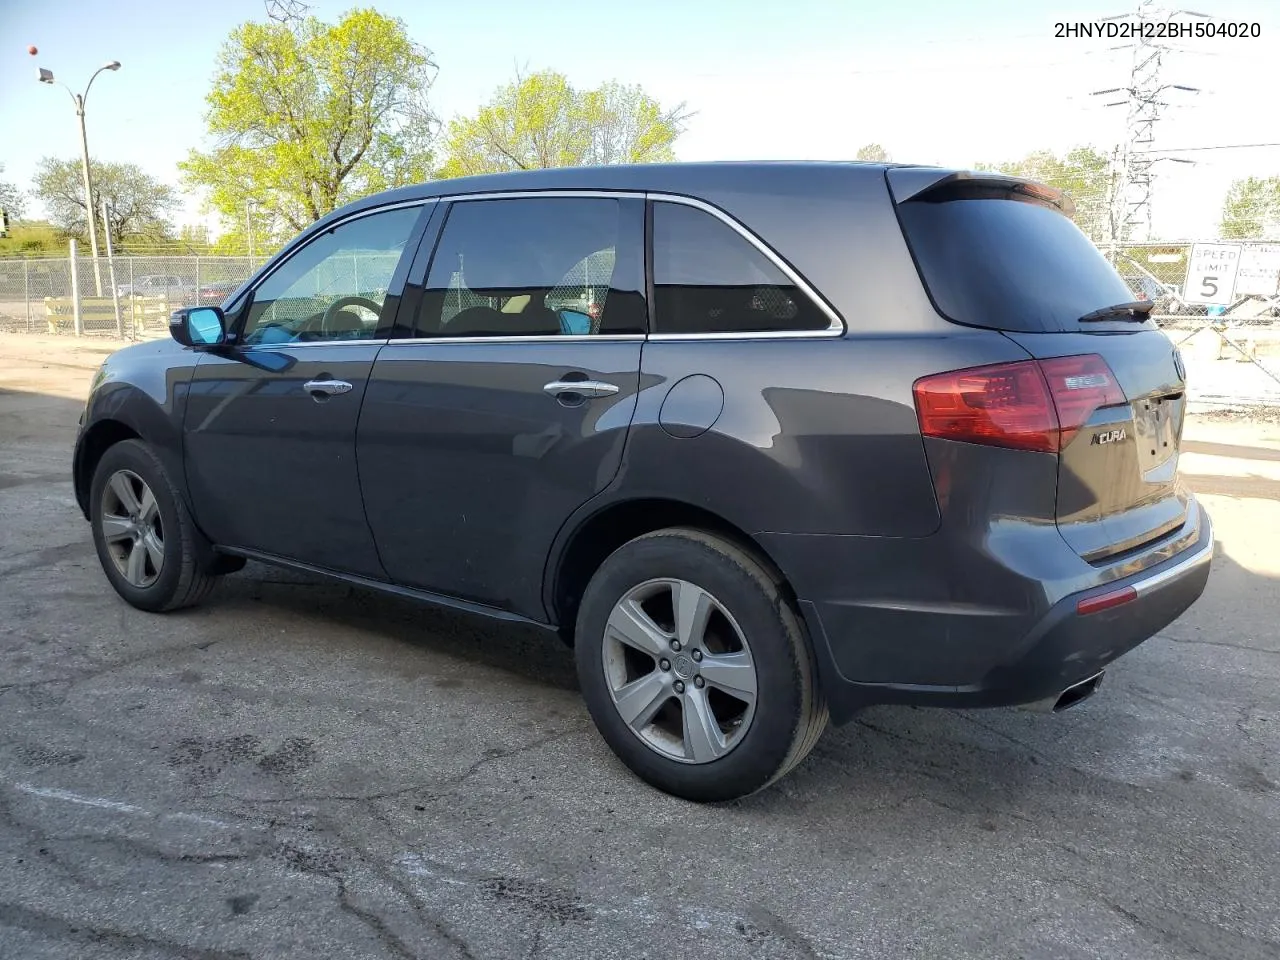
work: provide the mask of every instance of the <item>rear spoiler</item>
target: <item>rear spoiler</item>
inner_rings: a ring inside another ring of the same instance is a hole
[[[907,167],[894,167],[886,170],[886,178],[895,202],[900,204],[908,201],[927,202],[942,202],[946,200],[992,198],[1022,199],[1049,205],[1071,217],[1075,212],[1075,205],[1063,191],[1034,181],[1002,174],[970,171],[949,172],[935,168]]]

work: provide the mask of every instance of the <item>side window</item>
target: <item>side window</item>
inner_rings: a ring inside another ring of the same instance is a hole
[[[376,334],[388,286],[422,209],[416,206],[383,211],[343,223],[319,235],[295,253],[253,290],[243,333],[243,342],[257,344],[372,339]]]
[[[643,289],[643,202],[638,199],[550,197],[462,201],[453,203],[432,262],[418,318],[417,334],[424,337],[581,336],[645,332],[646,316]]]
[[[716,217],[700,209],[679,203],[655,202],[653,214],[654,333],[682,334],[784,332],[824,330],[831,324],[828,316],[775,264],[743,236]]]

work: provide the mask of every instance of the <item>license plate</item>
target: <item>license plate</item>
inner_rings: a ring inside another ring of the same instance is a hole
[[[1144,472],[1152,470],[1166,463],[1177,451],[1177,425],[1181,418],[1182,399],[1161,398],[1152,400],[1145,400],[1135,405],[1135,428],[1138,458]]]

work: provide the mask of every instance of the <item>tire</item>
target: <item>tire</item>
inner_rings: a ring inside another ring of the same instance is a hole
[[[721,537],[693,528],[667,528],[633,539],[608,556],[585,589],[576,624],[575,657],[580,684],[589,711],[606,744],[635,775],[666,793],[699,803],[739,799],[769,786],[795,768],[815,746],[827,724],[828,712],[816,679],[816,666],[801,621],[776,580],[753,555]],[[748,698],[745,668],[751,666],[755,693]],[[679,633],[694,639],[675,648],[671,642]],[[689,612],[682,618],[674,612],[679,606]]]
[[[197,604],[206,598],[218,580],[200,561],[210,553],[187,508],[162,463],[144,442],[128,439],[109,447],[98,463],[89,488],[90,517],[94,543],[105,574],[118,594],[131,605],[150,612],[169,611]],[[131,511],[120,485],[127,484],[139,509]],[[138,568],[128,565],[137,550],[143,550]],[[145,492],[149,490],[154,500],[153,508]]]

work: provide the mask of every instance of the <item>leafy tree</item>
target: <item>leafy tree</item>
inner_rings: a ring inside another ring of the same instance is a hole
[[[609,82],[593,90],[575,90],[564,75],[549,70],[517,78],[502,88],[474,116],[456,118],[449,126],[447,136],[447,160],[438,175],[448,177],[562,166],[660,162],[674,160],[673,144],[683,131],[689,116],[683,103],[667,109],[638,87]]]
[[[180,202],[174,189],[146,173],[135,164],[102,163],[90,160],[90,168],[94,191],[95,219],[99,219],[102,198],[106,198],[108,206],[108,224],[113,242],[117,244],[131,238],[162,238],[169,234],[168,214]],[[87,240],[87,233],[81,161],[77,159],[60,160],[46,156],[39,163],[35,177],[33,194],[42,201],[53,224],[65,234]]]
[[[255,258],[262,259],[272,254],[293,236],[295,232],[279,216],[255,207],[247,210],[241,209],[238,219],[223,218],[223,226],[213,247],[214,254],[233,256],[246,256],[252,252]],[[252,243],[248,230],[252,226]]]
[[[1226,239],[1259,239],[1275,234],[1280,226],[1280,175],[1267,178],[1250,177],[1233,181],[1225,198],[1220,223],[1220,236]]]
[[[293,232],[351,200],[381,190],[427,179],[432,160],[430,147],[436,124],[426,99],[436,71],[430,53],[410,40],[403,22],[369,9],[351,11],[334,25],[310,17],[292,24],[247,22],[233,31],[222,49],[208,102],[207,127],[215,147],[208,152],[193,150],[180,166],[189,184],[208,191],[209,201],[231,225],[242,221],[249,202]]]
[[[5,181],[0,181],[0,209],[6,210],[11,221],[20,219],[25,212],[25,195],[14,185]],[[3,173],[4,165],[0,163],[0,173]]]
[[[888,162],[890,157],[886,149],[881,145],[877,143],[871,143],[863,146],[856,152],[856,159],[860,161],[875,162]]]
[[[1061,157],[1050,151],[1036,151],[1017,161],[997,164],[981,163],[975,165],[977,169],[995,171],[1034,180],[1062,190],[1071,198],[1076,207],[1075,222],[1096,244],[1111,240],[1112,230],[1110,213],[1108,206],[1112,173],[1109,157],[1089,146],[1078,146]]]

